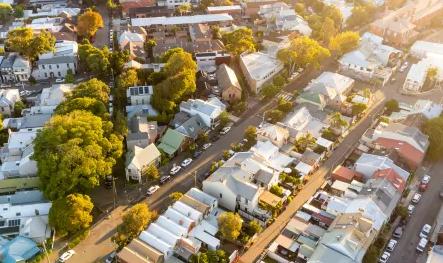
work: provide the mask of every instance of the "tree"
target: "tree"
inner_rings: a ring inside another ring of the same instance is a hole
[[[438,67],[429,67],[426,71],[426,79],[433,83],[434,82],[435,82],[437,75],[438,77],[439,71]]]
[[[348,127],[349,125],[349,123],[345,120],[344,120],[339,112],[335,112],[334,114],[330,115],[330,116],[332,122],[332,126],[337,128]]]
[[[293,108],[293,106],[292,102],[286,100],[280,97],[278,101],[278,110],[282,111],[282,112],[286,113],[290,112]]]
[[[44,129],[39,132],[34,140],[34,152],[32,159],[36,161],[38,170],[37,174],[41,182],[40,188],[43,192],[44,197],[49,200],[55,200],[75,192],[84,192],[94,187],[99,185],[99,182],[112,172],[112,168],[116,161],[122,154],[122,142],[123,138],[112,133],[112,122],[105,121],[89,112],[76,110],[65,115],[56,115],[51,118],[50,122],[46,123]]]
[[[202,141],[204,143],[208,143],[209,141],[209,136],[206,132],[202,131],[200,131],[198,135],[198,140]]]
[[[106,120],[109,116],[109,114],[104,103],[96,98],[84,97],[79,98],[70,99],[63,102],[55,109],[55,114],[59,115],[63,115],[67,114],[76,110],[82,110],[90,112],[94,115]]]
[[[302,3],[296,3],[294,7],[295,12],[299,15],[303,17],[305,17],[307,14],[306,8],[304,4]]]
[[[108,85],[107,85],[103,82],[95,78],[85,82],[83,82],[76,86],[72,92],[72,95],[69,97],[73,99],[78,98],[85,98],[83,97],[95,98],[103,102],[103,103],[107,103],[109,99],[109,95],[110,89]]]
[[[241,114],[245,112],[247,109],[247,102],[243,101],[239,101],[241,102],[234,103],[234,105],[232,107],[232,111],[237,114]]]
[[[157,167],[153,164],[152,164],[147,167],[143,169],[143,176],[145,179],[154,181],[159,179],[160,178],[159,173]]]
[[[12,8],[10,4],[8,4],[0,3],[0,22],[4,23],[8,20],[12,13]]]
[[[235,240],[240,234],[240,233],[242,226],[242,220],[240,216],[236,213],[230,212],[226,212],[228,213],[222,213],[217,219],[219,226],[220,233],[223,238],[230,240]]]
[[[195,75],[195,72],[196,74],[198,68],[196,62],[192,59],[192,55],[190,53],[184,52],[180,52],[170,56],[164,68],[165,74],[172,76],[185,71],[188,70]]]
[[[212,36],[213,39],[220,39],[221,37],[221,31],[219,26],[211,26]]]
[[[249,141],[247,142],[254,142],[256,140],[256,136],[257,128],[254,126],[249,126],[245,129],[244,134],[245,138]]]
[[[285,49],[279,49],[276,56],[278,60],[282,62],[287,69],[289,74],[293,74],[291,73],[294,72],[296,64],[297,64],[297,52],[293,50]]]
[[[283,191],[281,187],[276,184],[277,185],[272,185],[270,189],[270,192],[280,197],[283,196]]]
[[[397,100],[393,99],[392,99],[388,101],[387,101],[384,106],[386,109],[386,110],[389,114],[393,112],[398,112],[400,111],[399,102]]]
[[[319,39],[324,42],[326,43],[330,41],[331,37],[333,37],[337,32],[334,22],[331,18],[327,17],[326,17],[322,25],[321,29],[319,33]]]
[[[90,214],[94,206],[89,196],[77,193],[66,196],[52,202],[52,206],[49,212],[49,216],[48,217],[49,221],[49,225],[55,229],[58,235],[62,237],[76,232],[80,230],[88,227],[92,221],[92,215]]]
[[[162,54],[160,60],[160,62],[165,63],[167,63],[169,59],[173,54],[178,53],[182,53],[185,51],[181,48],[172,48],[174,49],[169,49],[169,50],[163,53]]]
[[[222,6],[233,6],[233,2],[229,0],[221,0],[220,2],[219,0],[219,5]]]
[[[103,28],[103,20],[100,14],[96,12],[91,11],[87,11],[81,15],[78,19],[77,28],[78,34],[88,39],[95,35],[96,31],[101,28]]]
[[[186,13],[190,11],[191,10],[191,6],[188,4],[182,4],[178,6],[178,11],[179,11],[181,16],[184,14],[182,13]]]
[[[25,6],[19,5],[15,7],[14,10],[14,17],[19,18],[25,17],[24,16],[24,7]]]
[[[261,97],[261,99],[265,99],[265,100],[274,98],[277,94],[281,92],[282,88],[277,86],[273,84],[266,84],[262,86],[260,91]]]
[[[408,208],[404,206],[399,205],[399,206],[396,207],[394,211],[393,216],[394,219],[399,216],[401,216],[404,220],[404,218],[408,218],[409,217]]]
[[[108,58],[102,50],[96,49],[95,48],[94,52],[90,53],[86,60],[87,67],[91,70],[93,74],[100,74],[105,73],[108,71],[110,64]]]
[[[222,111],[219,116],[218,119],[219,117],[219,122],[220,122],[219,124],[221,128],[223,128],[227,126],[229,124],[230,120],[228,113],[226,111]]]
[[[118,8],[118,5],[111,0],[107,0],[106,2],[106,6],[108,10],[112,12],[114,10]]]
[[[359,115],[365,111],[368,107],[366,104],[359,102],[358,103],[354,103],[352,106],[352,112],[354,115],[355,116]]]
[[[357,48],[359,44],[360,38],[359,34],[356,32],[351,31],[348,31],[340,33],[334,37],[331,37],[331,40],[329,44],[329,48],[332,50],[337,50],[342,54],[348,53],[349,52]]]
[[[175,202],[175,201],[179,201],[183,196],[183,193],[179,192],[174,192],[170,194],[169,197],[171,199]]]
[[[369,88],[365,88],[365,89],[360,91],[360,92],[364,98],[370,99],[371,95],[371,92]]]
[[[389,118],[385,116],[381,116],[383,117],[380,117],[379,121],[382,122],[389,124],[390,122]]]
[[[144,41],[144,49],[145,51],[148,55],[151,60],[153,59],[153,47],[154,47],[158,44],[153,40],[149,39],[146,39],[145,43]]]
[[[1,47],[0,48],[0,55],[4,55],[5,54],[5,50]]]
[[[272,123],[275,123],[279,121],[283,116],[283,112],[279,110],[268,110],[265,115],[266,119],[270,119],[271,124]]]
[[[129,50],[125,50],[121,51],[114,51],[110,53],[109,58],[109,62],[114,72],[114,74],[119,74],[121,73],[125,63],[129,62],[131,59],[130,53]],[[144,60],[146,58],[140,58]]]
[[[222,39],[225,46],[225,50],[229,53],[235,57],[237,57],[241,54],[245,52],[256,52],[255,45],[255,41],[252,30],[247,28],[239,28],[232,32],[223,34]]]
[[[231,154],[230,150],[223,150],[222,157],[224,160],[228,160],[231,156]]]
[[[145,229],[151,220],[152,214],[148,209],[146,203],[140,203],[135,205],[127,212],[122,216],[122,222],[117,228],[117,233],[112,237],[112,241],[119,245],[119,247],[124,247],[129,243],[135,238],[139,236],[141,232]]]
[[[65,83],[72,83],[70,84],[74,83],[75,80],[73,74],[72,69],[69,68],[67,71],[66,77],[65,79]]]
[[[313,137],[312,133],[308,131],[307,133],[299,138],[298,137],[297,143],[299,147],[300,151],[304,152],[307,148],[308,148],[312,149],[315,145],[316,139],[317,138]]]
[[[311,38],[315,38],[319,37],[319,34],[322,27],[323,22],[323,18],[320,16],[316,14],[312,14],[307,17],[307,21],[309,26],[312,30]]]
[[[340,28],[343,22],[343,16],[340,10],[340,9],[333,5],[325,5],[323,9],[322,10],[321,15],[324,20],[326,20],[326,18],[328,18],[332,19],[337,30]]]
[[[290,45],[289,49],[297,52],[297,60],[296,64],[298,67],[305,68],[309,64],[313,64],[316,68],[320,68],[322,61],[326,58],[331,56],[328,49],[322,47],[318,42],[306,36],[302,36],[304,37],[297,38],[291,41],[291,45]]]
[[[33,61],[37,56],[50,51],[55,51],[54,47],[55,43],[55,37],[51,35],[48,31],[44,30],[35,36],[33,30],[30,28],[25,28],[21,27],[8,31],[8,38],[6,42],[7,47],[12,50],[18,52],[23,56]]]
[[[429,148],[426,155],[431,161],[440,161],[443,156],[443,117],[432,118],[434,119],[425,120],[422,124],[422,129],[425,134],[429,136],[429,142],[430,140]]]
[[[17,100],[14,105],[14,117],[16,118],[21,117],[21,114],[22,110],[26,108],[25,104],[20,100]]]
[[[253,233],[250,234],[255,234],[261,232],[262,228],[260,224],[259,225],[258,221],[255,221],[255,220],[251,222],[249,226],[249,227]]]
[[[206,252],[196,254],[192,254],[189,261],[191,263],[227,263],[229,260],[227,256],[225,251],[224,251],[220,249],[216,251],[207,250]]]
[[[354,7],[351,14],[347,20],[347,26],[351,27],[360,26],[366,24],[368,24],[373,17],[377,9],[375,8],[373,3],[371,2],[364,2],[362,1],[361,3],[354,5]]]
[[[280,87],[282,88],[286,83],[286,81],[284,77],[280,75],[279,75],[275,77],[274,76],[273,83],[275,86]]]

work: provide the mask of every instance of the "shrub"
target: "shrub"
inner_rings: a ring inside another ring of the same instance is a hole
[[[28,79],[28,81],[29,81],[31,85],[35,85],[37,83],[34,77],[32,76],[31,75]]]
[[[68,249],[72,249],[73,248],[86,238],[87,238],[90,233],[90,229],[88,228],[81,233],[70,242],[68,244]]]
[[[43,261],[45,259],[46,255],[47,254],[43,252],[41,253],[32,259],[27,261],[27,263],[37,263]],[[52,250],[48,250],[47,252],[49,253],[47,253],[49,256],[52,252]]]

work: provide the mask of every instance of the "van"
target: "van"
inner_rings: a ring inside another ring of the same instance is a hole
[[[422,229],[419,235],[421,238],[425,238],[425,240],[428,236],[430,232],[431,228],[431,226],[427,224],[425,224]]]
[[[423,252],[424,251],[428,241],[426,240],[428,239],[422,238],[421,238],[416,248],[419,252]]]
[[[397,238],[400,238],[402,236],[403,228],[401,227],[397,227],[394,232],[393,236]]]
[[[162,176],[161,178],[160,176],[159,183],[160,185],[164,184],[171,179],[171,176]]]

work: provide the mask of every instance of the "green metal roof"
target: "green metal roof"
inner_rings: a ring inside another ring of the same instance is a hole
[[[22,178],[6,179],[1,181],[0,186],[0,193],[3,193],[14,192],[18,190],[27,189],[31,189],[39,187],[40,181],[38,177],[33,177],[31,178]]]
[[[316,242],[311,239],[301,235],[297,240],[298,243],[304,244],[313,248],[317,247],[316,246]]]
[[[186,137],[185,135],[179,132],[172,129],[168,129],[165,134],[162,138],[160,143],[157,148],[161,149],[167,153],[167,154],[171,155],[173,154],[179,149]]]
[[[305,99],[306,100],[311,101],[318,104],[323,104],[324,99],[323,99],[321,94],[313,92],[304,92],[299,95],[299,98]]]

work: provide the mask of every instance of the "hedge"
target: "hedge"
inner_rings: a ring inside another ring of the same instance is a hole
[[[71,241],[71,242],[68,243],[68,249],[72,249],[73,248],[86,238],[90,234],[90,230],[89,228],[85,230]]]
[[[44,253],[41,253],[37,256],[33,258],[32,259],[27,261],[27,263],[37,263],[45,259],[46,255],[46,253],[42,252]],[[49,256],[52,252],[52,250],[48,250],[48,254]]]

